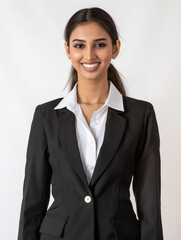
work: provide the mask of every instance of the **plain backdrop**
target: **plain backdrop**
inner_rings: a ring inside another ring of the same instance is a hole
[[[65,54],[63,34],[65,26],[70,17],[79,9],[89,7],[100,7],[104,9],[113,17],[119,32],[122,45],[119,56],[111,62],[125,77],[124,83],[128,96],[148,101],[153,104],[156,114],[160,135],[161,173],[161,183],[162,217],[164,236],[164,240],[179,240],[181,236],[181,183],[181,126],[181,22],[181,0],[102,0],[98,1],[92,0],[63,1],[59,0],[0,0],[0,213],[1,239],[16,239],[18,230],[26,157],[26,150],[33,113],[37,105],[63,96],[68,92],[69,88],[63,90],[68,80],[71,63]],[[134,196],[131,189],[131,199],[135,208]],[[50,204],[53,200],[51,195]]]

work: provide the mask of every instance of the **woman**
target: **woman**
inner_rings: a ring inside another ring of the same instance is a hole
[[[114,240],[118,239],[147,240],[163,240],[161,216],[160,185],[160,157],[159,148],[160,142],[157,122],[153,106],[151,103],[126,96],[123,83],[118,73],[111,63],[111,59],[115,59],[118,55],[121,45],[115,25],[110,15],[100,8],[87,8],[78,11],[70,18],[65,30],[65,45],[66,53],[73,65],[71,76],[71,90],[64,98],[60,98],[38,105],[35,110],[30,133],[28,145],[20,220],[18,240],[56,240],[60,239],[71,240]],[[138,218],[134,212],[130,198],[129,189],[132,178]],[[55,200],[47,210],[50,194],[50,184],[52,184],[52,194]]]

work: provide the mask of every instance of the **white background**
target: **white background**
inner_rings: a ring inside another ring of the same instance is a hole
[[[70,17],[79,9],[87,7],[100,7],[106,10],[113,18],[121,36],[122,46],[119,56],[112,63],[125,77],[125,85],[128,96],[149,101],[153,104],[158,122],[160,135],[161,170],[162,182],[161,192],[162,204],[162,220],[165,240],[179,240],[181,235],[181,205],[180,183],[181,161],[181,81],[181,0],[108,0],[92,1],[31,0],[0,0],[0,122],[0,213],[1,239],[16,239],[18,230],[19,218],[23,184],[26,150],[31,122],[36,105],[64,96],[69,89],[62,91],[68,79],[71,63],[65,54],[63,34],[65,26]],[[131,198],[134,205],[134,198],[131,191]]]

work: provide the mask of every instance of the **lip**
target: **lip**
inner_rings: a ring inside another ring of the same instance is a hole
[[[91,72],[97,70],[98,66],[99,68],[100,62],[95,62],[93,63],[81,63],[81,64],[84,69],[85,70],[89,72]],[[95,67],[91,68],[89,68],[86,67],[82,64],[93,64],[97,63],[99,64]]]
[[[80,64],[90,64],[101,63],[99,62],[84,62],[82,63]]]

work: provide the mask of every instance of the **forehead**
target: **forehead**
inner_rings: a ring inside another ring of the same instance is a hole
[[[89,39],[102,38],[104,37],[108,39],[108,40],[112,40],[111,39],[109,35],[105,30],[99,23],[95,22],[85,22],[87,23],[82,23],[77,26],[73,31],[71,34],[70,39],[71,40],[73,40],[75,38],[79,38],[83,39],[87,38]]]

